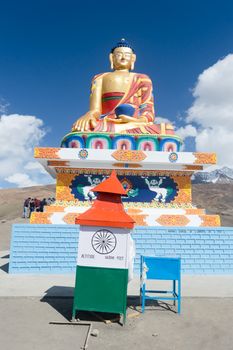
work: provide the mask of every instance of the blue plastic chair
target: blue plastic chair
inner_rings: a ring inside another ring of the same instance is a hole
[[[141,264],[140,268],[141,282],[141,286],[140,290],[142,309],[143,314],[145,310],[145,304],[146,300],[173,300],[175,305],[178,301],[178,306],[177,311],[180,315],[181,303],[181,258],[151,257],[141,256]],[[163,290],[146,290],[146,280],[173,280],[173,286],[172,290],[165,291]],[[159,296],[148,296],[147,293],[154,294],[158,293],[163,294],[170,294],[170,296],[163,297]]]

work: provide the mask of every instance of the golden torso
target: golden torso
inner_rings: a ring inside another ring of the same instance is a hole
[[[134,69],[134,64],[136,60],[136,56],[131,48],[126,45],[120,45],[112,50],[109,56],[111,67],[114,71],[103,74],[96,78],[92,87],[90,98],[90,107],[89,111],[74,123],[72,130],[83,131],[94,130],[98,124],[98,120],[102,112],[102,98],[103,94],[115,92],[119,92],[124,94],[127,93],[131,85],[132,79],[135,73],[129,71]],[[130,127],[135,127],[139,123],[147,123],[146,119],[145,117],[135,118],[125,115],[121,115],[122,118],[110,119],[111,123],[115,122],[115,131],[125,130]],[[108,116],[105,116],[105,121],[108,122]]]
[[[127,71],[123,71],[115,70],[117,71],[107,73],[103,76],[102,85],[102,94],[108,93],[111,92],[120,92],[125,93],[127,90],[129,86],[130,80],[132,76],[135,73],[131,73]]]

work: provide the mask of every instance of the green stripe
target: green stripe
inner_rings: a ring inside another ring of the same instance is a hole
[[[114,100],[118,100],[122,99],[122,96],[110,96],[112,97],[108,97],[102,98],[102,101]]]

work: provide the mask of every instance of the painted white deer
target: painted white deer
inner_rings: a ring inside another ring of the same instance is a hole
[[[160,178],[158,182],[156,179],[149,180],[146,176],[145,180],[146,184],[147,184],[150,191],[156,192],[156,197],[154,199],[159,202],[161,199],[161,202],[165,202],[168,190],[165,188],[159,186],[162,185],[163,181],[163,178]]]
[[[92,190],[93,188],[102,182],[105,178],[101,179],[97,177],[91,178],[93,177],[89,176],[85,175],[88,177],[88,183],[89,181],[90,185],[85,186],[84,185],[82,189],[85,201],[86,200],[93,200],[97,198]]]

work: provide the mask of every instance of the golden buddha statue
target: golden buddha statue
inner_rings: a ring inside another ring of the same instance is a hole
[[[159,125],[153,124],[154,118],[154,104],[152,92],[152,83],[150,79],[147,75],[132,72],[136,59],[136,55],[133,48],[125,39],[121,39],[111,51],[109,58],[110,60],[112,72],[103,73],[95,76],[92,82],[90,101],[90,110],[73,124],[72,132],[91,132],[128,133],[129,130],[133,131],[138,129],[140,133],[152,133],[159,134],[161,131]],[[145,130],[145,126],[149,127],[150,131]]]

